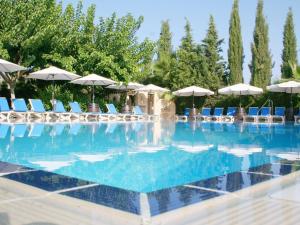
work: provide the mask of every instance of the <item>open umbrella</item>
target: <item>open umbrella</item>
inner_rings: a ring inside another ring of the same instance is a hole
[[[125,91],[130,90],[134,90],[140,88],[144,86],[145,85],[134,82],[129,82],[127,85],[126,83],[114,84],[110,85],[106,88],[118,90],[123,90]]]
[[[19,71],[25,70],[28,69],[24,67],[10,62],[2,59],[0,59],[0,72],[9,73]]]
[[[291,94],[291,98],[290,103],[292,107],[293,105],[292,94],[296,93],[300,93],[300,82],[292,81],[287,81],[289,82],[279,83],[281,84],[276,84],[268,86],[267,85],[267,90],[273,92],[278,92],[289,93]]]
[[[142,92],[150,92],[148,93],[158,92],[162,93],[165,92],[169,92],[169,89],[164,88],[151,84],[149,84],[145,86],[138,89],[137,90],[137,91]]]
[[[240,96],[240,108],[241,106],[241,96],[244,95],[256,95],[261,94],[263,93],[263,89],[257,87],[242,83],[238,83],[240,84],[237,84],[220,89],[218,91],[219,94],[228,95],[233,95]]]
[[[70,82],[74,84],[87,85],[91,85],[92,87],[93,94],[92,97],[92,101],[94,104],[94,97],[95,99],[94,90],[94,86],[97,85],[103,86],[110,85],[116,83],[116,82],[110,79],[94,74],[90,74],[90,75],[85,76],[75,80],[74,80]]]
[[[67,71],[53,66],[50,67],[45,69],[44,69],[31,73],[30,74],[27,78],[44,80],[48,80],[52,81],[52,85],[54,85],[54,81],[57,80],[72,80],[82,77],[78,75]],[[54,100],[54,90],[53,88],[52,97],[52,103]]]
[[[194,107],[194,96],[207,96],[212,95],[215,93],[207,89],[195,86],[192,86],[178,90],[172,93],[177,96],[193,96],[193,109]]]

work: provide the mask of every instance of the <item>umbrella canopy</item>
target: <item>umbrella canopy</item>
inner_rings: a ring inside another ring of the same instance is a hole
[[[207,89],[195,86],[191,86],[189,87],[188,87],[178,90],[172,93],[177,96],[193,96],[193,109],[194,107],[194,96],[207,96],[212,95],[215,93]]]
[[[262,94],[264,89],[253,86],[252,86],[248,84],[240,83],[238,84],[237,84],[220,89],[218,91],[219,94],[228,95],[233,95],[240,96],[240,108],[241,106],[241,96],[244,95],[255,95]]]
[[[145,86],[138,89],[137,90],[137,91],[142,92],[159,92],[164,93],[162,92],[167,92],[170,90],[165,88],[164,88],[151,84],[149,84]]]
[[[94,87],[95,85],[99,85],[103,86],[110,85],[116,83],[116,82],[110,79],[94,74],[90,74],[90,75],[85,76],[75,80],[71,81],[71,83],[76,84],[85,85],[89,85],[93,86],[93,91],[92,100],[94,104],[95,95],[94,94]]]
[[[276,84],[268,86],[267,85],[267,90],[273,92],[279,92],[292,93],[290,94],[296,93],[300,93],[300,82],[292,81],[287,81],[289,82],[279,83],[281,84]]]
[[[50,67],[45,69],[44,69],[31,73],[30,74],[27,78],[37,79],[44,80],[52,80],[50,81],[59,80],[72,80],[82,77],[78,75],[67,71],[53,66]]]
[[[195,86],[191,86],[189,87],[188,87],[178,90],[172,93],[175,95],[178,96],[206,96],[213,95],[214,93],[214,92],[207,89]]]
[[[52,81],[52,85],[54,85],[54,81],[57,80],[72,80],[82,77],[78,75],[67,71],[53,66],[50,67],[45,69],[44,69],[31,73],[30,74],[30,75],[26,77],[32,79],[48,80]],[[52,95],[52,103],[54,103],[54,90],[53,88]]]
[[[271,92],[277,92],[290,93],[291,95],[291,106],[293,105],[292,96],[293,93],[300,93],[300,82],[292,81],[287,81],[289,82],[279,83],[281,84],[276,84],[268,86],[267,85],[267,90]]]
[[[10,62],[2,59],[0,59],[0,72],[9,73],[19,71],[25,70],[28,69],[24,67]]]
[[[73,80],[70,82],[74,84],[87,85],[93,85],[91,86],[99,85],[103,86],[110,85],[116,83],[116,82],[112,80],[96,74],[92,74],[85,76],[75,80]]]
[[[107,88],[111,89],[120,90],[125,90],[123,91],[132,90],[138,89],[145,86],[142,84],[141,84],[134,82],[129,82],[128,84],[122,83],[118,84],[114,84],[107,87]]]
[[[219,94],[228,95],[235,95],[239,96],[244,95],[255,95],[263,93],[263,89],[257,87],[242,83],[238,83],[240,84],[237,84],[220,89],[218,91]]]

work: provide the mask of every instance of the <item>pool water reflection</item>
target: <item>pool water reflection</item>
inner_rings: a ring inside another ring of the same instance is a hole
[[[113,122],[86,124],[75,123],[71,124],[0,124],[0,161],[43,170],[101,184],[139,192],[152,192],[163,189],[200,181],[237,172],[247,172],[252,168],[276,162],[285,159],[299,162],[299,151],[300,147],[299,138],[300,127],[292,124],[255,124],[203,123],[199,122],[189,123],[176,123],[163,121],[154,123],[134,122]]]

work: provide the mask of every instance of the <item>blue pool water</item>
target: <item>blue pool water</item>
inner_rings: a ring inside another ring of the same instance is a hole
[[[0,161],[21,165],[36,169],[40,169],[97,183],[140,192],[150,192],[193,182],[238,171],[246,171],[253,167],[278,161],[282,159],[295,160],[299,159],[300,141],[300,127],[292,124],[283,125],[251,124],[201,123],[202,122],[188,123],[159,122],[155,123],[131,122],[106,122],[108,123],[82,124],[77,123],[69,124],[54,124],[50,125],[38,123],[34,124],[0,124]]]

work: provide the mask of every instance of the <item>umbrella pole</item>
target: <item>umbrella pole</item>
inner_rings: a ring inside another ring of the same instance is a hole
[[[293,88],[291,88],[291,97],[290,102],[292,108],[293,106],[293,98],[292,100],[293,92]]]
[[[194,99],[194,90],[193,93],[193,110],[195,108]]]
[[[241,92],[240,90],[239,101],[239,106],[241,109]]]
[[[54,100],[55,96],[54,87],[54,75],[52,75],[52,79],[53,77],[52,82],[52,103],[51,101],[52,105],[53,110],[56,110],[56,104]]]
[[[94,83],[93,81],[92,90],[92,103],[94,104],[95,95],[94,94]]]

